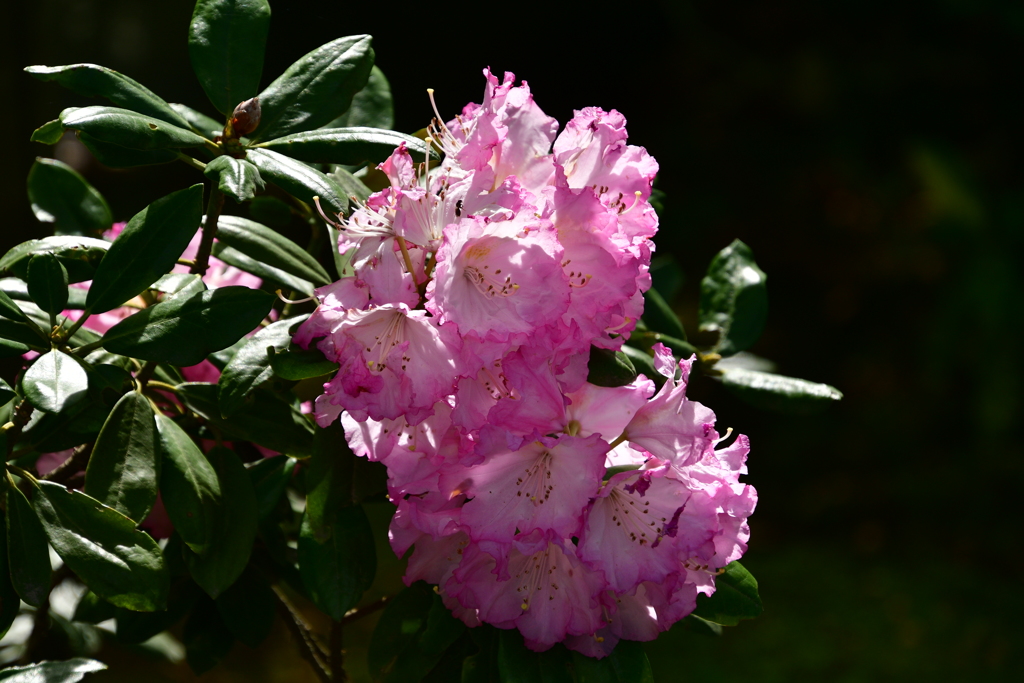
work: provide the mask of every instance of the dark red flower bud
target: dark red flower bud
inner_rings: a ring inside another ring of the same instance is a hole
[[[240,137],[248,134],[252,132],[258,127],[261,117],[261,109],[258,97],[254,97],[237,105],[232,114],[230,125],[235,137]]]

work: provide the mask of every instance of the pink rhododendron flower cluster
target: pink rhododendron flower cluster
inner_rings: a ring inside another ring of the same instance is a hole
[[[435,583],[445,602],[466,624],[520,629],[529,647],[541,651],[559,642],[591,656],[605,656],[620,638],[648,641],[694,610],[697,593],[713,593],[717,571],[744,553],[757,493],[739,481],[749,447],[743,435],[722,449],[713,412],[684,396],[692,360],[677,363],[668,350],[656,344],[656,367],[667,379],[660,390],[643,374],[627,386],[608,388],[587,383],[590,346],[618,350],[642,313],[657,217],[648,200],[658,165],[643,148],[628,145],[623,115],[593,107],[579,111],[563,130],[536,105],[527,85],[507,74],[501,83],[488,71],[483,103],[468,105],[453,121],[431,125],[432,140],[446,155],[438,166],[415,165],[404,145],[379,167],[391,182],[342,221],[341,251],[350,255],[354,274],[317,291],[320,306],[299,331],[296,342],[316,345],[341,368],[314,405],[321,427],[341,420],[353,452],[388,466],[390,499],[398,505],[389,536],[396,554],[413,548],[405,580]]]

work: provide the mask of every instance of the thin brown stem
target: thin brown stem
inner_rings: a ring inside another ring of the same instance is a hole
[[[393,596],[385,596],[363,607],[350,610],[345,614],[342,623],[347,624],[356,621],[385,607],[393,598]]]
[[[135,379],[140,389],[144,389],[149,381],[150,381],[155,371],[158,364],[156,361],[147,361],[135,377]]]
[[[93,443],[84,444],[74,449],[72,456],[48,474],[40,478],[60,484],[65,484],[79,472],[85,469],[88,463],[93,447]]]
[[[209,265],[209,259],[217,229],[218,220],[224,204],[224,195],[217,187],[213,187],[208,201],[206,219],[202,229],[202,236],[196,257],[195,262],[190,269],[190,273],[199,274],[201,277],[205,275]]]
[[[4,431],[6,435],[9,452],[5,457],[12,453],[21,435],[23,429],[31,417],[34,408],[26,400],[22,400],[15,409],[10,422],[4,425]]]
[[[329,639],[329,660],[332,679],[335,683],[339,683],[349,680],[343,666],[344,662],[343,637],[343,622],[336,621],[332,621],[330,628]]]
[[[290,602],[280,587],[273,584],[272,588],[277,600],[277,606],[286,626],[292,634],[299,648],[299,653],[311,666],[319,679],[324,683],[332,683],[328,663],[324,661],[327,655],[313,636],[306,622]]]

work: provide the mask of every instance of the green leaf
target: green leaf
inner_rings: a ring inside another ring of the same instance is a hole
[[[597,659],[584,656],[576,652],[571,652],[571,660],[577,683],[654,683],[653,673],[642,644],[638,642],[621,640],[610,655],[602,659]]]
[[[256,166],[244,159],[239,159],[226,155],[217,157],[208,164],[204,170],[204,175],[209,179],[218,183],[219,190],[239,203],[252,200],[256,193],[264,190],[265,185]],[[222,227],[218,223],[218,236]]]
[[[687,337],[681,322],[664,298],[652,287],[643,293],[645,304],[643,319],[648,328],[653,331],[663,333],[686,342]]]
[[[418,581],[398,594],[386,607],[373,632],[368,651],[368,665],[374,681],[395,682],[420,681],[440,661],[447,648],[457,640],[465,630],[464,624],[453,616],[440,597],[425,583]]]
[[[356,35],[337,39],[310,52],[294,63],[259,95],[262,109],[262,120],[256,136],[263,139],[277,138],[291,133],[320,127],[344,113],[350,105],[354,95],[366,85],[374,62],[370,35]]]
[[[79,131],[100,142],[125,147],[132,150],[150,151],[204,146],[208,141],[190,130],[176,126],[159,119],[144,115],[125,109],[103,106],[65,109],[60,118],[64,128]]]
[[[229,286],[213,290],[201,291],[189,297],[176,297],[145,309],[123,320],[108,331],[103,338],[103,347],[110,352],[144,360],[151,360],[185,367],[199,363],[211,353],[230,346],[247,333],[257,327],[273,306],[274,296],[268,293],[239,286]]]
[[[112,143],[102,141],[84,132],[79,131],[77,137],[93,155],[98,162],[104,166],[114,169],[119,169],[170,163],[178,159],[178,153],[171,149],[141,150],[131,149]]]
[[[354,197],[360,201],[365,202],[371,193],[371,191],[361,180],[357,178],[350,172],[341,166],[335,166],[333,170],[327,177],[333,181],[344,191],[346,197]],[[329,225],[330,229],[334,227]]]
[[[0,319],[0,338],[24,345],[30,345],[42,349],[44,345],[48,345],[48,341],[44,341],[38,332],[25,323],[17,323],[7,320]],[[24,346],[25,350],[28,350],[28,346]]]
[[[216,607],[225,625],[235,637],[250,648],[257,649],[269,635],[275,622],[276,600],[272,590],[266,579],[250,565],[237,581],[216,599]]]
[[[33,406],[46,412],[57,413],[85,397],[88,387],[88,377],[84,368],[75,358],[55,349],[39,357],[26,372],[22,381],[26,397]]]
[[[723,385],[746,402],[758,408],[771,411],[796,415],[809,415],[821,412],[833,403],[842,399],[843,395],[840,391],[829,385],[765,372],[740,368],[723,369],[723,374],[721,378]]]
[[[202,113],[183,104],[175,103],[170,103],[169,106],[180,116],[187,122],[194,132],[210,139],[222,134],[224,123],[216,120]]]
[[[311,296],[314,292],[314,287],[311,282],[294,276],[286,272],[258,261],[220,242],[215,242],[213,246],[212,255],[227,264],[259,277],[265,282],[277,283],[289,289]]]
[[[148,534],[135,529],[135,522],[85,494],[51,482],[38,481],[32,503],[55,551],[68,566],[90,589],[114,605],[137,611],[154,611],[166,608],[169,585],[169,577],[160,548]]]
[[[56,160],[38,157],[30,170],[27,181],[28,194],[32,210],[38,221],[53,224],[56,234],[73,235],[98,235],[110,228],[113,222],[111,211],[104,197],[79,174],[67,164]]]
[[[713,623],[729,626],[737,625],[743,619],[755,618],[764,611],[758,592],[758,585],[756,580],[739,562],[735,561],[727,565],[724,573],[715,578],[716,591],[710,597],[699,595],[696,608],[692,613]]]
[[[17,395],[16,391],[4,380],[0,377],[0,405],[6,404],[16,397]]]
[[[626,353],[592,346],[589,357],[587,381],[595,385],[605,387],[618,387],[628,385],[637,378],[637,372]]]
[[[767,316],[766,275],[757,265],[748,246],[736,239],[732,244],[717,254],[709,266],[707,274],[701,283],[700,314],[700,331],[717,331],[720,335],[714,350],[724,356],[730,355],[750,347],[759,337],[764,328]]]
[[[341,507],[323,520],[329,535],[325,540],[318,540],[310,524],[309,515],[304,513],[298,545],[298,558],[301,577],[310,597],[319,609],[335,620],[341,620],[347,611],[358,603],[364,591],[371,586],[376,570],[376,557],[373,534],[363,506]]]
[[[498,653],[497,662],[501,683],[574,683],[570,655],[560,644],[544,652],[534,652],[526,648],[519,630],[501,630],[498,635]]]
[[[254,221],[235,216],[222,216],[218,223],[217,240],[226,245],[256,260],[310,282],[318,286],[329,284],[333,281],[323,267],[307,252],[292,241],[273,230]]]
[[[371,70],[366,86],[354,96],[350,107],[346,112],[329,123],[325,128],[337,128],[357,126],[364,126],[388,130],[394,127],[394,113],[392,93],[387,79],[382,71],[375,65]]]
[[[17,487],[9,485],[6,494],[6,529],[11,581],[15,590],[27,604],[37,607],[43,605],[49,595],[51,587],[51,568],[47,538],[27,498]]]
[[[217,510],[221,503],[221,489],[219,480],[213,467],[189,435],[171,419],[158,413],[156,419],[158,445],[162,459],[160,486],[161,496],[169,517],[182,541],[197,554],[204,554],[215,536],[217,520]]]
[[[348,194],[336,180],[305,164],[273,151],[264,149],[249,149],[246,158],[258,167],[263,178],[304,202],[312,206],[314,196],[318,197],[324,210],[330,214],[347,212]]]
[[[190,573],[195,580],[211,597],[216,598],[235,582],[244,569],[248,562],[257,530],[258,507],[252,483],[243,465],[234,452],[224,447],[215,447],[206,455],[216,473],[220,486],[221,496],[218,504],[213,510],[213,532],[206,551],[200,556],[183,545],[183,554]]]
[[[87,299],[87,306],[94,313],[101,313],[116,308],[145,290],[173,267],[201,224],[203,185],[197,184],[189,188],[172,193],[155,201],[134,216],[114,242],[96,270]]]
[[[26,66],[25,71],[41,81],[53,81],[83,96],[106,98],[116,105],[166,122],[181,127],[187,127],[188,123],[161,98],[147,88],[130,78],[111,69],[94,64],[83,63],[56,67],[40,66]]]
[[[297,461],[287,456],[279,455],[262,459],[247,468],[256,494],[260,519],[265,520],[274,510],[292,479]]]
[[[27,282],[29,294],[40,309],[54,316],[64,309],[69,298],[68,287],[68,272],[53,253],[49,253],[34,255],[29,261]]]
[[[629,360],[638,374],[643,374],[646,378],[655,382],[656,388],[660,389],[666,378],[655,369],[652,356],[644,351],[624,344],[620,350]]]
[[[137,645],[172,627],[184,617],[203,594],[194,582],[187,577],[178,580],[172,585],[167,610],[152,612],[136,612],[116,607],[116,636],[119,643]],[[169,556],[167,561],[172,561]],[[169,544],[168,550],[172,549]]]
[[[313,427],[295,405],[289,405],[271,394],[258,390],[254,392],[245,410],[226,418],[222,417],[217,397],[218,385],[202,383],[186,383],[178,385],[179,393],[189,409],[203,417],[211,425],[222,431],[226,437],[250,441],[275,451],[303,459],[311,454]]]
[[[76,606],[72,620],[85,623],[96,624],[114,618],[117,612],[117,608],[104,600],[89,589],[81,597]]]
[[[4,278],[0,283],[2,283],[2,289],[0,289],[0,315],[4,316],[12,320],[24,322],[28,319],[25,314],[14,302],[9,294],[12,290],[27,297],[28,293],[26,284],[13,278]]]
[[[428,152],[428,145],[419,138],[387,130],[363,127],[325,128],[296,133],[262,143],[256,146],[279,152],[304,162],[359,165],[367,162],[377,164],[388,158],[403,141],[409,150],[422,156]],[[437,158],[437,154],[433,152],[432,157]]]
[[[269,360],[275,375],[287,380],[296,381],[318,377],[334,372],[338,369],[338,364],[325,358],[320,349],[313,348],[307,351],[295,351],[287,350],[276,354]]]
[[[681,623],[683,628],[689,631],[712,637],[717,637],[722,635],[723,629],[721,625],[709,621],[691,613],[691,614],[684,618]]]
[[[292,209],[287,203],[276,197],[266,196],[258,196],[249,204],[249,215],[258,222],[273,227],[282,228],[290,224],[292,220]]]
[[[48,122],[33,131],[29,141],[50,145],[55,145],[60,141],[64,133],[64,128],[59,118]]]
[[[157,455],[157,437],[154,411],[148,398],[135,390],[125,394],[112,409],[95,443],[86,472],[84,492],[139,523],[143,521],[156,502],[160,461]]]
[[[4,531],[0,536],[0,639],[5,635],[20,612],[21,599],[15,590],[11,581],[11,572],[7,542],[7,535]],[[6,530],[5,512],[0,509],[0,527]]]
[[[234,637],[220,615],[215,603],[209,599],[200,598],[185,624],[182,637],[186,650],[186,660],[195,675],[200,675],[213,668],[227,656],[234,644]]]
[[[221,415],[227,417],[237,412],[244,406],[246,397],[257,387],[270,380],[274,374],[270,364],[270,358],[273,351],[287,348],[291,341],[291,330],[296,321],[292,318],[275,322],[260,330],[241,348],[224,368],[218,382],[218,399]]]
[[[208,97],[218,111],[229,116],[237,104],[254,96],[257,92],[262,72],[266,41],[270,24],[271,8],[266,0],[199,0],[195,6],[189,31],[188,48],[193,70]]]
[[[306,521],[315,541],[324,542],[330,539],[332,532],[330,524],[341,508],[353,505],[355,501],[354,482],[354,468],[358,460],[346,443],[344,430],[339,420],[326,428],[317,427],[314,432],[312,452],[306,472]]]
[[[85,674],[104,670],[108,667],[99,661],[83,658],[75,658],[70,660],[55,662],[43,662],[22,667],[13,667],[0,671],[0,680],[9,683],[77,683],[82,680]]]
[[[68,272],[69,282],[73,283],[92,279],[97,265],[110,247],[110,243],[103,240],[79,236],[52,236],[40,239],[24,242],[10,249],[0,260],[0,272],[9,272],[25,281],[27,277],[28,263],[32,256],[45,253],[54,253]]]

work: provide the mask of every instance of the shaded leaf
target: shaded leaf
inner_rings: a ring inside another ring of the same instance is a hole
[[[338,364],[327,359],[319,349],[313,348],[307,351],[293,350],[286,350],[273,356],[270,362],[275,375],[284,379],[295,381],[318,377],[331,373],[338,369]]]
[[[249,149],[246,158],[258,167],[264,180],[270,182],[304,202],[312,206],[314,197],[318,197],[324,210],[330,214],[346,212],[349,194],[337,181],[321,172],[303,163],[281,154],[267,149]]]
[[[90,590],[86,590],[82,595],[77,604],[72,618],[75,621],[86,623],[95,624],[114,618],[117,612],[117,608],[110,603],[104,600]]]
[[[298,545],[298,558],[301,577],[311,599],[318,608],[336,620],[341,620],[346,612],[358,603],[363,593],[372,584],[376,569],[376,558],[374,540],[368,519],[362,506],[342,507],[324,520],[325,529],[329,531],[328,537],[321,541],[315,537],[307,513],[303,518]]]
[[[244,159],[239,159],[226,155],[222,155],[209,162],[204,170],[204,174],[208,179],[217,182],[219,190],[239,203],[252,200],[256,193],[264,190],[265,185],[256,166]],[[219,221],[218,228],[218,237],[222,228]]]
[[[98,139],[87,133],[79,131],[77,137],[93,155],[101,165],[115,169],[131,168],[143,166],[165,164],[178,160],[178,153],[172,149],[138,150],[125,147]]]
[[[250,216],[258,222],[273,227],[282,228],[288,225],[292,220],[292,209],[287,203],[276,197],[266,196],[255,197],[249,207]]]
[[[558,645],[544,652],[534,652],[526,648],[521,635],[517,629],[499,631],[498,637],[498,651],[497,662],[501,683],[573,683],[573,679],[570,654],[563,646]]]
[[[758,585],[756,580],[739,562],[735,561],[727,565],[724,573],[715,578],[716,591],[710,596],[698,595],[697,606],[692,613],[713,623],[729,626],[737,625],[741,620],[757,617],[762,613],[763,607],[758,592]]]
[[[170,103],[169,106],[180,116],[186,121],[193,131],[201,135],[210,139],[222,134],[224,123],[216,120],[202,113],[183,104],[175,103]]]
[[[116,635],[118,642],[126,644],[140,644],[175,625],[190,611],[202,593],[194,582],[187,577],[178,580],[172,585],[167,609],[153,612],[136,612],[116,607]]]
[[[34,255],[29,261],[27,282],[29,294],[40,309],[54,316],[65,308],[69,296],[68,289],[68,275],[66,270],[54,254],[50,253]]]
[[[335,166],[333,170],[328,177],[338,185],[344,192],[346,197],[354,197],[360,201],[365,202],[371,193],[371,191],[361,180],[357,178],[350,172],[341,166]]]
[[[21,601],[11,582],[9,556],[7,544],[7,534],[4,530],[0,535],[0,639],[5,635],[19,613]],[[6,531],[5,511],[0,510],[0,522]]]
[[[355,95],[350,106],[346,112],[329,123],[326,128],[336,128],[356,126],[364,126],[388,130],[394,127],[394,114],[392,93],[387,79],[382,71],[375,65],[371,70],[366,86]]]
[[[820,412],[833,403],[842,399],[842,393],[830,385],[759,371],[740,368],[731,368],[723,371],[722,378],[723,385],[746,402],[760,409],[797,415],[808,415]]]
[[[26,372],[22,380],[26,397],[33,406],[46,412],[57,413],[85,397],[88,387],[88,377],[84,368],[76,359],[58,350],[54,349],[39,357]]]
[[[353,505],[356,501],[353,489],[355,464],[359,461],[347,444],[340,420],[325,428],[317,427],[314,432],[312,452],[305,475],[306,491],[306,521],[315,540],[319,542],[326,542],[332,534],[331,524],[341,508]]]
[[[266,0],[199,0],[195,6],[190,25],[188,43],[189,55],[193,69],[204,91],[217,110],[229,116],[237,104],[254,96],[257,92],[262,72],[266,41],[270,24],[271,8]]]
[[[304,162],[359,165],[367,162],[377,164],[388,158],[400,144],[405,143],[410,153],[415,153],[414,160],[421,160],[428,150],[427,144],[421,139],[393,131],[362,127],[324,128],[296,133],[262,143],[256,147],[273,150]],[[432,157],[436,158],[438,154],[432,153]]]
[[[577,683],[654,683],[653,672],[641,642],[621,640],[607,657],[600,659],[590,658],[575,652],[570,652],[571,660]]]
[[[186,661],[195,674],[200,675],[211,669],[223,660],[231,650],[235,638],[224,622],[213,600],[201,596],[185,624],[183,631],[183,643],[186,649]]]
[[[297,244],[273,230],[257,222],[236,216],[222,216],[218,222],[217,240],[222,243],[256,260],[319,286],[330,284],[332,280],[323,267],[313,257]]]
[[[653,380],[658,390],[666,380],[664,376],[657,372],[653,363],[653,357],[646,352],[628,345],[622,345],[621,352],[627,356],[637,373],[642,374],[648,379]]]
[[[685,341],[687,338],[682,323],[664,298],[652,287],[643,294],[645,302],[643,319],[649,329]]]
[[[276,607],[276,600],[268,581],[250,565],[237,581],[216,599],[216,607],[226,627],[239,640],[250,648],[256,649],[269,635],[273,627]]]
[[[11,582],[16,592],[27,603],[36,607],[42,606],[49,595],[51,587],[51,566],[46,535],[27,498],[16,486],[10,485],[6,490],[6,530]]]
[[[277,283],[289,289],[300,292],[308,296],[313,296],[314,288],[312,283],[275,268],[262,263],[220,242],[215,242],[213,246],[212,255],[227,264],[259,277],[266,282]]]
[[[63,162],[38,157],[30,170],[27,181],[28,194],[32,210],[38,221],[53,224],[56,234],[73,235],[97,235],[110,228],[113,222],[111,211],[104,197],[76,171]]]
[[[275,508],[292,479],[297,461],[284,455],[279,455],[262,459],[247,468],[256,494],[260,520],[266,519]]]
[[[27,284],[14,278],[4,278],[0,283],[0,315],[16,321],[24,321],[28,320],[25,314],[11,298],[10,293],[14,292],[17,296],[23,300],[28,297],[28,293]]]
[[[99,661],[83,658],[75,658],[66,661],[50,662],[43,662],[22,667],[12,667],[0,671],[0,680],[9,683],[76,683],[84,678],[85,674],[104,670],[108,667]]]
[[[18,395],[13,388],[4,380],[0,377],[0,405],[6,404]]]
[[[36,240],[29,240],[10,249],[0,260],[0,272],[9,272],[25,281],[27,277],[27,269],[30,258],[36,254],[54,253],[68,272],[69,282],[78,282],[92,279],[96,268],[111,244],[103,240],[80,236],[52,236]]]
[[[637,373],[628,355],[621,351],[613,351],[592,346],[590,352],[587,381],[592,384],[604,387],[616,387],[628,385],[636,379]]]
[[[171,419],[161,414],[156,414],[158,446],[162,460],[160,490],[164,505],[178,535],[195,553],[203,554],[214,537],[217,529],[217,510],[221,500],[221,489],[219,480],[213,467],[189,435]]]
[[[757,340],[764,328],[767,316],[766,275],[757,265],[748,246],[738,239],[715,256],[708,268],[707,274],[701,283],[700,314],[700,331],[717,331],[720,335],[714,350],[724,356],[730,355],[748,348]]]

